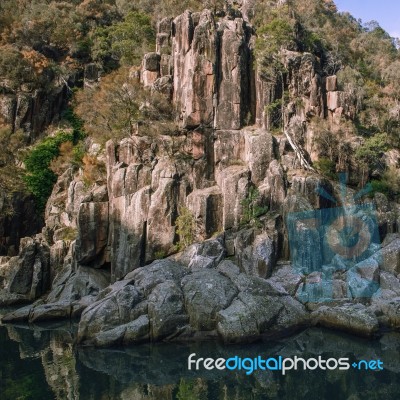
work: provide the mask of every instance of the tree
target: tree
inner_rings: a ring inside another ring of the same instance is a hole
[[[364,185],[366,181],[369,176],[370,172],[376,169],[382,171],[384,170],[384,164],[382,160],[383,155],[388,149],[388,137],[386,133],[381,133],[373,136],[365,140],[365,142],[356,150],[355,155],[356,159],[361,163],[363,173],[362,175],[361,184]]]
[[[6,80],[9,87],[15,90],[20,88],[23,83],[30,83],[35,84],[37,81],[37,76],[33,67],[29,61],[24,57],[22,53],[15,48],[9,45],[0,47],[0,80]]]
[[[280,13],[268,23],[261,27],[258,31],[258,37],[256,45],[256,52],[257,60],[264,74],[273,81],[282,69],[282,62],[280,53],[282,49],[286,49],[291,47],[294,45],[295,33],[295,21],[285,15]]]
[[[397,104],[400,100],[400,84],[399,86],[400,78],[400,59],[397,59],[385,68],[382,73],[382,77],[385,83],[385,89],[386,93],[390,95],[394,100]]]
[[[338,78],[339,89],[344,91],[355,101],[356,107],[357,112],[362,109],[365,93],[364,84],[364,80],[360,72],[350,66],[346,66],[338,72],[337,76]]]
[[[195,241],[196,233],[196,221],[194,216],[192,212],[188,208],[184,206],[180,206],[178,210],[179,215],[176,220],[175,224],[176,226],[176,232],[179,236],[178,249],[182,250],[191,244]]]
[[[143,13],[135,12],[129,12],[123,21],[117,23],[107,27],[101,27],[97,28],[93,35],[93,41],[92,56],[94,60],[105,66],[106,70],[114,69],[118,64],[123,65],[134,65],[140,63],[144,54],[149,51],[154,49],[155,37],[155,33],[149,16]]]
[[[163,94],[143,89],[137,79],[131,76],[127,68],[120,68],[103,78],[99,86],[93,89],[88,89],[81,91],[76,94],[76,113],[81,117],[84,122],[85,130],[99,141],[104,143],[110,138],[120,139],[124,137],[128,137],[136,131],[138,123],[149,121],[158,122],[169,121],[172,115],[171,104]],[[152,130],[157,131],[154,126]]]
[[[258,36],[256,44],[256,57],[258,65],[262,78],[272,86],[280,85],[281,89],[280,98],[274,99],[266,109],[269,120],[274,119],[283,125],[284,121],[285,95],[285,85],[284,76],[287,71],[282,58],[282,50],[295,46],[295,29],[296,21],[289,16],[289,11],[288,6],[279,8],[268,22],[258,30]],[[279,117],[275,116],[280,108]]]

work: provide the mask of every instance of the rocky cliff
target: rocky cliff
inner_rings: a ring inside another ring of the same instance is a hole
[[[147,90],[163,92],[173,103],[180,129],[175,135],[143,133],[139,127],[131,136],[119,141],[109,140],[104,149],[93,143],[89,152],[106,165],[106,176],[87,186],[81,172],[68,169],[58,180],[46,208],[46,225],[41,234],[23,241],[19,256],[1,259],[3,303],[35,302],[6,316],[3,321],[63,319],[79,318],[79,341],[102,346],[151,340],[220,337],[227,342],[255,340],[261,336],[287,334],[310,324],[320,324],[368,336],[376,334],[381,326],[400,327],[398,312],[400,257],[398,205],[379,195],[374,198],[381,240],[385,239],[382,250],[376,245],[366,265],[356,265],[350,270],[337,258],[323,270],[310,273],[299,272],[291,267],[287,219],[290,213],[342,206],[347,200],[342,195],[342,187],[316,173],[311,164],[319,157],[314,140],[316,121],[323,121],[333,134],[341,129],[344,117],[350,125],[356,114],[353,94],[338,90],[337,77],[323,75],[320,58],[310,53],[290,50],[282,51],[282,61],[287,72],[282,80],[270,83],[255,62],[254,50],[256,33],[250,23],[236,9],[222,16],[205,9],[202,13],[186,12],[174,19],[163,19],[158,26],[156,52],[144,55],[139,79]],[[321,307],[305,289],[307,284],[323,281],[328,273],[333,287],[332,302]],[[185,208],[190,212],[186,225],[194,224],[192,244],[182,251],[177,221]],[[289,93],[281,132],[275,129],[270,105],[282,97],[284,91]],[[313,242],[299,242],[304,258],[316,263],[314,255],[323,251],[319,235]],[[358,296],[367,278],[378,285],[369,296]],[[347,166],[345,172],[358,174],[356,167]],[[359,197],[359,205],[367,201]],[[349,197],[355,194],[348,188]]]

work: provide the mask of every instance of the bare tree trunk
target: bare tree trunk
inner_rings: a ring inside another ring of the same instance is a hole
[[[285,135],[288,140],[288,141],[299,160],[302,167],[308,170],[315,171],[314,169],[307,160],[304,150],[299,146],[297,145],[293,139],[289,134],[285,128],[284,133]]]
[[[284,73],[280,72],[281,83],[282,87],[282,99],[281,110],[282,128],[285,135],[288,140],[288,141],[296,155],[296,156],[300,161],[301,166],[306,169],[308,170],[315,171],[314,169],[307,160],[304,150],[299,146],[296,144],[294,139],[290,136],[288,132],[285,128],[285,117],[284,112],[285,108],[284,99],[284,83],[283,74]]]

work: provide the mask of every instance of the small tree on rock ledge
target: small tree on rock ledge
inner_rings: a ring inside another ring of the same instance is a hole
[[[188,208],[184,206],[180,206],[178,210],[179,214],[176,220],[176,226],[177,230],[176,231],[179,236],[179,242],[177,246],[179,250],[182,250],[193,243],[195,241],[196,233],[196,221],[194,216],[192,212]]]

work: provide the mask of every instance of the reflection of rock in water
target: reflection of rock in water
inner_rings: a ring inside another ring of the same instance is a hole
[[[75,350],[73,346],[73,333],[67,330],[58,330],[54,331],[37,328],[35,329],[30,329],[26,326],[21,327],[7,326],[8,337],[19,344],[20,359],[31,358],[41,358],[45,376],[47,382],[54,394],[54,398],[58,400],[76,400],[80,398],[79,391],[79,376],[76,371],[76,363]]]
[[[151,384],[147,385],[134,384],[121,391],[118,398],[121,400],[155,400],[160,399],[171,400],[175,399],[176,385],[166,385],[162,387],[156,386]]]
[[[52,337],[50,341],[49,346],[42,354],[42,363],[44,368],[46,379],[49,385],[54,393],[57,400],[79,400],[79,377],[76,371],[76,363],[75,352],[72,343],[66,343],[58,338]]]
[[[214,342],[182,344],[148,344],[125,348],[101,349],[74,347],[75,333],[65,330],[24,329],[14,327],[8,329],[10,339],[19,343],[20,358],[41,358],[46,380],[56,399],[81,400],[114,399],[119,400],[220,400],[305,399],[309,400],[318,399],[330,400],[356,398],[372,398],[397,399],[400,391],[400,367],[399,363],[400,335],[391,333],[374,342],[319,329],[308,329],[286,340],[248,345],[223,346]],[[196,353],[197,357],[229,358],[236,355],[243,358],[261,355],[265,358],[273,356],[315,358],[320,355],[324,358],[349,357],[351,361],[363,359],[381,359],[384,363],[385,371],[375,373],[364,371],[290,371],[284,378],[280,372],[256,371],[249,376],[243,371],[188,371],[187,358],[190,353]]]
[[[50,331],[38,330],[22,329],[15,326],[7,326],[7,332],[10,339],[15,342],[19,343],[19,351],[21,359],[30,358],[36,358],[40,357],[41,353],[48,345],[50,338]]]

